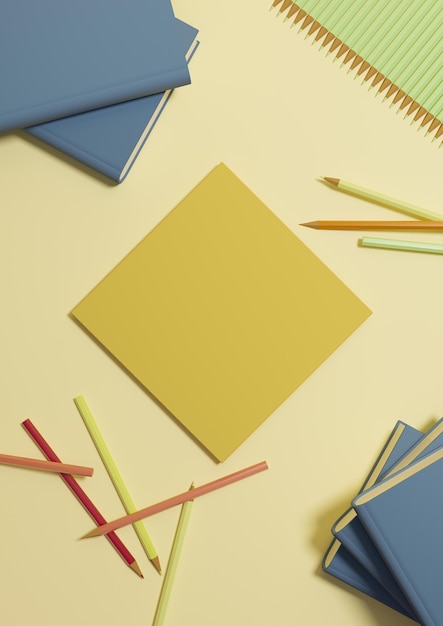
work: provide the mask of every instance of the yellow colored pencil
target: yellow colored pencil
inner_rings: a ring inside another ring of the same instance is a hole
[[[162,626],[169,600],[179,560],[191,510],[193,499],[185,502],[182,506],[171,551],[166,570],[158,602],[154,619],[152,626]],[[190,491],[195,487],[191,484]]]
[[[432,220],[443,221],[443,215],[419,207],[414,205],[368,189],[340,179],[328,177],[323,177],[323,180],[340,190],[384,206],[410,215],[417,218],[425,220]]]
[[[93,416],[83,396],[74,397],[74,402],[96,447],[98,452],[125,509],[128,514],[132,513],[136,511],[136,507],[122,478],[120,473],[100,432]],[[157,552],[142,521],[137,521],[133,523],[134,529],[149,559],[160,574],[161,568]]]

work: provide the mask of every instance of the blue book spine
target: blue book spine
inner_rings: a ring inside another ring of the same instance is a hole
[[[118,183],[122,182],[127,176],[143,146],[153,129],[173,91],[167,90],[162,92],[70,116],[25,128],[25,133],[34,137]],[[197,29],[179,20],[176,20],[179,35],[182,41],[183,53],[189,61],[197,48]]]
[[[411,619],[416,620],[415,616],[408,611],[389,594],[384,587],[377,582],[367,571],[341,544],[337,539],[334,539],[331,544],[323,560],[322,565],[323,571],[331,576],[338,579],[357,590],[395,610]]]

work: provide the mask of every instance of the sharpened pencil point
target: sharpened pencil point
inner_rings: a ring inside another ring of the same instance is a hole
[[[130,564],[130,568],[134,570],[132,571],[135,571],[139,577],[144,578],[143,574],[141,570],[136,561],[134,561],[134,562]]]
[[[82,539],[99,536],[100,534],[98,530],[98,528],[94,528],[94,529],[90,531],[81,537],[79,538]]]
[[[153,566],[154,566],[157,572],[158,572],[160,576],[162,573],[160,562],[158,557],[155,557],[151,559],[151,562]]]
[[[340,179],[329,177],[323,177],[324,180],[335,186],[338,186],[340,181]]]
[[[318,222],[314,221],[315,222],[301,223],[299,225],[308,227],[317,229],[318,227]]]

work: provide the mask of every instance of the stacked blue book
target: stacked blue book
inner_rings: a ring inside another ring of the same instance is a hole
[[[2,85],[2,97],[0,101],[0,132],[24,129],[23,135],[45,143],[117,182],[123,181],[150,133],[173,90],[191,82],[188,63],[198,44],[196,39],[198,31],[175,17],[170,0],[77,0],[73,3],[69,0],[17,0],[7,2],[0,21],[0,81]]]
[[[443,572],[443,418],[424,434],[402,422],[398,421],[358,495],[353,499],[351,507],[337,520],[332,529],[333,539],[323,560],[323,571],[385,604],[424,626],[443,626],[443,594],[441,590],[441,580]]]

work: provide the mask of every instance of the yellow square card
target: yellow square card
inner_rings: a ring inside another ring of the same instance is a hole
[[[219,461],[225,460],[370,314],[370,310],[223,164],[219,164],[73,309],[73,316]]]

